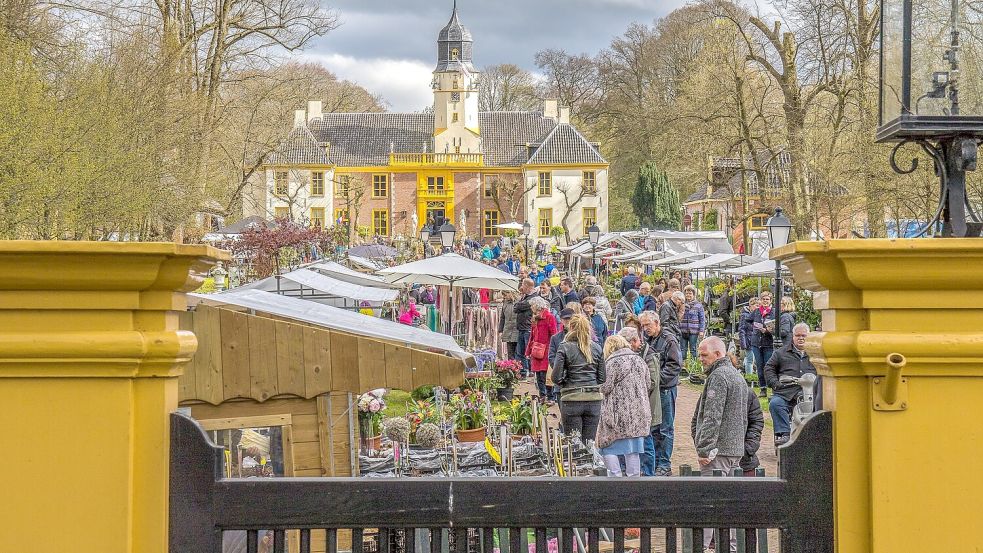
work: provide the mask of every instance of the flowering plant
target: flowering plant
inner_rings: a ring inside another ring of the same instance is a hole
[[[383,398],[386,390],[381,388],[364,393],[359,397],[357,403],[360,428],[363,435],[367,437],[379,435],[381,431],[382,411],[386,409],[386,404]]]
[[[495,376],[499,383],[501,388],[511,388],[518,382],[520,373],[522,366],[519,361],[509,359],[507,360],[499,360],[495,362]]]
[[[483,393],[475,391],[466,395],[456,395],[451,397],[450,404],[457,430],[475,430],[484,427],[486,422],[485,402]]]
[[[531,435],[533,429],[532,400],[529,396],[525,395],[520,398],[514,398],[509,402],[503,404],[496,418],[500,422],[506,422],[510,425],[512,433],[516,435]]]
[[[436,407],[433,402],[424,400],[412,400],[407,406],[407,419],[410,421],[413,432],[421,425],[427,423],[438,424],[440,421],[440,417]]]

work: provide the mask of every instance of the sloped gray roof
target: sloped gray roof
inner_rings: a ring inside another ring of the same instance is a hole
[[[269,157],[268,163],[280,165],[309,164],[327,165],[329,162],[324,150],[323,143],[320,143],[308,127],[296,127],[291,130],[286,139]]]
[[[508,111],[500,112],[483,112],[479,114],[484,162],[487,166],[499,166],[518,167],[525,163],[529,157],[527,144],[541,143],[554,127],[556,123],[555,119],[544,117],[542,112]]]
[[[402,153],[433,152],[433,115],[421,113],[330,113],[309,121],[308,129],[294,129],[285,141],[271,157],[269,164],[332,164],[343,167],[389,165],[389,152]],[[518,167],[526,163],[545,165],[558,164],[586,164],[607,163],[595,147],[570,124],[557,124],[557,120],[534,111],[480,112],[479,118],[485,166]],[[325,157],[325,145],[329,153]]]
[[[528,161],[529,164],[542,165],[571,164],[602,164],[607,163],[592,144],[583,137],[571,124],[561,123],[556,125]]]
[[[330,161],[339,166],[355,166],[388,165],[390,152],[403,153],[432,152],[433,115],[421,113],[335,113],[327,114],[310,122],[313,131],[321,143],[330,143],[329,154]]]
[[[455,1],[450,19],[443,29],[439,32],[438,41],[473,41],[472,36],[470,31],[460,22]]]

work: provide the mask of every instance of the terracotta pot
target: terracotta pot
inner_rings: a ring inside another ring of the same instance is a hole
[[[471,430],[457,430],[457,440],[463,442],[481,442],[485,440],[486,434],[485,426],[480,428]]]
[[[371,450],[381,450],[381,442],[383,436],[379,435],[374,437],[368,438],[365,441],[367,448]]]

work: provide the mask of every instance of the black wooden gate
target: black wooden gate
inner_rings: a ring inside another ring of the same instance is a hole
[[[221,553],[223,531],[246,531],[247,551],[256,551],[259,530],[273,530],[275,552],[284,552],[286,530],[299,530],[301,553],[309,552],[312,530],[326,530],[327,553],[338,553],[337,531],[351,529],[351,553],[366,553],[369,533],[373,547],[380,553],[442,553],[491,553],[497,536],[499,553],[526,553],[527,529],[531,529],[536,553],[547,553],[547,535],[559,535],[558,553],[571,553],[578,537],[590,553],[599,553],[600,529],[613,529],[613,553],[623,553],[626,528],[640,528],[639,553],[650,553],[655,532],[664,532],[667,550],[676,552],[685,539],[688,551],[701,551],[704,528],[717,528],[716,543],[726,542],[732,530],[746,552],[755,552],[754,529],[779,529],[782,553],[833,553],[833,517],[831,412],[813,414],[793,441],[781,451],[779,478],[516,478],[370,479],[348,478],[223,478],[224,455],[191,418],[172,414],[170,493],[170,553]]]

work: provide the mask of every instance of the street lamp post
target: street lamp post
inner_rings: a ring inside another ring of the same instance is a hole
[[[522,237],[524,239],[525,247],[525,263],[528,268],[529,262],[529,238],[531,231],[531,226],[528,221],[523,224]]]
[[[431,233],[431,229],[428,225],[424,224],[420,231],[420,239],[423,244],[423,252],[424,258],[427,258],[427,245],[428,245]]]
[[[892,169],[899,174],[911,174],[919,167],[916,158],[902,168],[896,159],[901,147],[909,143],[917,145],[931,158],[940,181],[939,205],[932,220],[917,232],[916,237],[941,228],[941,235],[955,237],[979,236],[983,225],[967,195],[966,172],[976,170],[979,144],[983,141],[983,104],[975,84],[983,78],[983,67],[968,56],[959,36],[977,19],[971,2],[950,0],[881,0],[880,88],[878,142],[897,142],[889,158]],[[948,41],[939,40],[948,33]]]
[[[600,238],[600,229],[595,223],[588,228],[588,239],[591,245],[592,257],[591,271],[595,276],[599,274],[596,267],[596,247]]]
[[[439,229],[440,239],[444,254],[445,253],[452,251],[456,232],[455,228],[448,219]],[[449,306],[447,330],[447,334],[453,336],[454,304],[454,280],[449,280]]]
[[[784,216],[782,208],[777,207],[773,216],[768,219],[766,226],[770,244],[772,249],[784,246],[789,242],[792,225],[788,218]],[[773,304],[778,304],[778,313],[775,319],[776,331],[772,333],[774,342],[773,347],[776,349],[782,346],[780,331],[781,303],[783,288],[781,271],[782,271],[781,261],[776,259],[775,262],[775,290]]]
[[[456,232],[455,226],[448,221],[447,220],[439,229],[440,238],[444,253],[451,251],[453,246]]]

